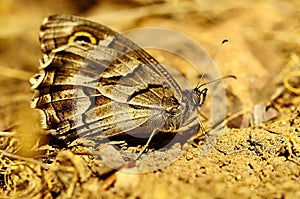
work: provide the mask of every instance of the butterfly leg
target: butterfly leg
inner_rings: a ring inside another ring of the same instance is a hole
[[[135,159],[136,160],[138,160],[145,151],[148,148],[151,141],[156,133],[160,131],[160,132],[164,132],[168,133],[170,132],[174,133],[178,133],[189,129],[194,126],[194,125],[199,124],[198,117],[199,116],[192,118],[185,127],[183,127],[179,129],[175,129],[171,131],[169,130],[164,130],[154,129],[150,135],[148,139],[146,144],[144,145],[142,149],[139,153]]]
[[[138,160],[143,153],[148,147],[152,139],[156,132],[158,132],[158,129],[154,129],[148,139],[146,144],[144,145],[142,149],[139,153],[135,159],[136,160]]]

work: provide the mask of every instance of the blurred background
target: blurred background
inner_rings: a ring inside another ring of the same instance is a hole
[[[28,160],[34,169],[29,174],[20,162],[27,163],[22,156],[17,158],[10,155],[16,152],[21,155],[34,156],[33,148],[36,144],[35,133],[42,132],[38,113],[30,108],[30,103],[33,93],[28,79],[38,72],[39,61],[42,57],[38,37],[40,24],[45,17],[54,14],[70,14],[80,16],[107,26],[121,33],[135,28],[150,27],[167,28],[185,34],[201,45],[212,58],[222,76],[235,75],[238,80],[224,79],[227,96],[226,103],[228,116],[233,117],[227,121],[229,127],[239,128],[250,126],[247,117],[255,115],[258,121],[265,119],[266,107],[276,101],[275,114],[269,117],[278,116],[279,111],[284,119],[276,121],[269,126],[270,131],[259,128],[233,129],[221,139],[218,146],[225,151],[225,155],[215,150],[205,158],[199,158],[200,145],[195,138],[183,158],[165,169],[146,175],[125,175],[118,172],[116,184],[111,190],[111,194],[124,198],[130,196],[134,198],[147,198],[142,196],[146,195],[150,198],[170,198],[170,195],[179,194],[176,198],[190,198],[191,193],[196,198],[296,198],[295,193],[299,194],[299,144],[294,140],[299,139],[299,98],[300,72],[299,49],[300,23],[299,19],[300,7],[300,0],[244,0],[238,1],[223,0],[83,0],[0,0],[0,134],[4,136],[6,132],[21,132],[21,139],[10,139],[0,135],[1,163],[0,188],[18,189],[32,193],[28,186],[35,190],[37,194],[42,194],[43,187],[36,183],[40,181],[50,187],[48,195],[61,194],[61,187],[52,186],[51,181],[41,180],[41,168],[48,172],[53,171],[45,167],[35,167],[44,165]],[[202,75],[189,68],[189,63],[181,58],[167,53],[151,50],[151,54],[161,63],[176,68],[195,85]],[[92,187],[82,186],[87,192],[86,198],[94,194],[96,199],[102,196],[109,198],[106,192],[94,192],[96,188],[101,189],[98,182],[101,175],[101,169],[95,169],[93,181],[86,181]],[[82,175],[90,175],[91,165],[79,160],[77,168],[86,168],[86,172],[74,169],[83,185]],[[76,160],[69,152],[69,157],[60,162],[67,164]],[[5,174],[12,179],[10,186],[5,185]],[[79,185],[74,179],[64,178],[66,184],[73,183]],[[173,44],[180,49],[185,44],[177,41]],[[283,80],[290,80],[290,87],[283,83]],[[221,45],[223,39],[229,39],[228,43]],[[114,182],[102,188],[107,190]],[[186,50],[191,54],[197,57],[192,50]],[[294,157],[297,161],[286,161]],[[155,42],[155,36],[148,40]],[[199,54],[199,61],[204,58]],[[36,177],[36,182],[29,177]],[[10,153],[4,157],[4,152]],[[52,177],[58,177],[56,172]],[[68,189],[65,193],[71,193]],[[207,119],[209,115],[204,114]]]

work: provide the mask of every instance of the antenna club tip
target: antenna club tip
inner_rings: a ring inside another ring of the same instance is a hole
[[[229,42],[229,40],[228,39],[224,39],[222,42],[222,44]]]
[[[230,75],[228,76],[234,79],[236,79],[238,78],[234,75]]]

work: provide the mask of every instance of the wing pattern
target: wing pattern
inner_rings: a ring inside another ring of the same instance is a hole
[[[40,66],[40,72],[31,78],[32,88],[36,90],[32,103],[33,107],[41,110],[45,128],[52,130],[54,134],[66,140],[72,139],[78,136],[92,137],[99,140],[127,133],[132,134],[140,134],[146,137],[156,128],[164,129],[166,125],[166,112],[173,108],[179,109],[182,102],[182,93],[180,88],[168,72],[152,57],[146,52],[128,39],[104,26],[77,17],[65,15],[55,15],[45,19],[41,27],[40,39],[42,52],[44,56]]]

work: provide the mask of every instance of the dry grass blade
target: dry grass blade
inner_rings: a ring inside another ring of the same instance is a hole
[[[29,79],[32,75],[32,73],[18,69],[12,69],[14,68],[0,66],[0,76],[6,77],[9,78],[13,78],[21,80],[28,81]]]
[[[285,87],[291,92],[298,94],[300,94],[300,88],[293,87],[291,83],[290,82],[291,79],[297,77],[298,77],[298,81],[300,78],[300,71],[293,71],[289,73],[284,77],[284,78],[283,82]]]

